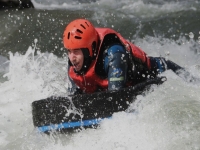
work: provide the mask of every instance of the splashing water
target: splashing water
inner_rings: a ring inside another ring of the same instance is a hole
[[[48,136],[37,132],[33,127],[31,109],[31,102],[54,95],[67,95],[70,84],[67,75],[67,59],[57,57],[51,53],[41,53],[35,48],[29,47],[25,55],[17,53],[14,54],[10,53],[9,65],[8,72],[4,75],[8,80],[0,84],[0,149],[35,150],[56,150],[73,149],[75,150],[84,148],[89,150],[96,149],[110,149],[129,150],[136,149],[141,150],[152,149],[150,150],[162,149],[166,150],[173,149],[179,150],[186,149],[200,149],[200,129],[199,127],[200,123],[199,119],[200,113],[199,85],[188,83],[169,70],[162,74],[168,78],[167,82],[159,86],[152,86],[150,92],[146,90],[146,95],[138,95],[134,104],[133,102],[128,110],[135,110],[134,113],[119,112],[114,114],[112,119],[103,120],[99,128],[95,130],[93,129],[84,130],[78,133],[62,135],[52,135]],[[135,44],[141,46],[143,50],[147,50],[149,55],[158,56],[165,56],[181,65],[186,66],[189,71],[195,76],[200,77],[200,72],[198,67],[199,57],[195,52],[199,45],[194,41],[187,42],[183,37],[177,42],[166,39],[147,37],[144,39],[138,39]]]
[[[0,103],[1,107],[0,112],[0,138],[0,147],[4,146],[8,143],[12,144],[8,147],[13,147],[12,143],[16,141],[21,140],[21,137],[26,137],[27,134],[32,132],[31,105],[33,101],[48,97],[54,95],[62,95],[67,94],[67,90],[71,84],[68,81],[66,66],[67,68],[67,61],[60,61],[56,56],[52,54],[44,53],[37,52],[37,56],[33,55],[36,53],[35,48],[29,47],[25,55],[21,55],[18,53],[13,54],[9,53],[10,58],[9,63],[8,73],[3,76],[9,80],[0,84],[0,95],[1,99]]]

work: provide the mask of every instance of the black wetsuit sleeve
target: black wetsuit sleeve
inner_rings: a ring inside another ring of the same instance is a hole
[[[125,48],[121,45],[113,45],[108,49],[104,55],[104,60],[105,58],[104,64],[104,68],[108,75],[108,90],[117,90],[121,88],[125,87],[125,85],[127,78],[127,74],[128,64],[127,66],[128,60],[128,56],[127,56]]]
[[[163,72],[168,69],[170,69],[177,74],[182,70],[184,70],[184,68],[173,62],[169,60],[164,59],[166,58],[160,57],[148,57],[150,58],[151,66],[152,70],[153,70],[158,73],[158,74]]]
[[[196,82],[200,83],[200,79],[193,76],[184,68],[182,67],[170,60],[166,60],[165,58],[161,57],[150,57],[151,66],[152,70],[158,74],[164,72],[164,71],[169,69],[171,70],[179,76],[188,82]]]

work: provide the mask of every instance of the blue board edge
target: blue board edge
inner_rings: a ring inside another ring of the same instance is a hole
[[[106,119],[110,119],[112,117],[106,117],[108,118],[103,118],[95,119],[85,120],[74,122],[65,122],[57,124],[53,124],[39,127],[37,127],[40,133],[41,132],[45,132],[53,130],[66,129],[68,129],[76,127],[82,127],[86,126],[95,125],[99,124],[102,120]]]

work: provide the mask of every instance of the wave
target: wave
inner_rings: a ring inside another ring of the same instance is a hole
[[[31,104],[33,101],[48,97],[52,95],[67,95],[68,88],[71,87],[67,74],[67,65],[68,61],[66,57],[59,58],[52,53],[43,53],[36,51],[35,47],[29,47],[24,55],[17,53],[9,53],[8,72],[3,76],[8,78],[8,80],[0,84],[0,94],[1,98],[0,105],[0,137],[0,150],[12,149],[14,145],[16,150],[25,149],[56,150],[73,149],[75,150],[83,147],[87,149],[135,149],[141,150],[152,149],[165,149],[163,150],[184,148],[189,149],[199,149],[200,146],[198,141],[200,137],[199,132],[199,109],[200,105],[199,94],[199,85],[195,84],[189,84],[184,80],[175,75],[172,71],[166,71],[163,75],[167,76],[168,80],[160,86],[152,86],[150,94],[147,92],[146,96],[138,94],[136,102],[130,105],[130,110],[135,110],[135,113],[126,114],[125,112],[115,113],[112,120],[104,120],[99,128],[95,130],[91,129],[70,135],[53,135],[47,136],[39,134],[33,127],[31,111]],[[134,42],[144,50],[151,56],[163,56],[183,66],[195,76],[200,78],[199,56],[195,51],[194,47],[199,48],[197,42],[180,37],[178,41],[156,37],[148,37],[142,39],[138,39]],[[8,59],[2,58],[4,63]]]
[[[98,11],[102,10],[107,11],[111,10],[115,12],[119,12],[119,13],[123,11],[128,13],[144,15],[153,15],[152,13],[158,12],[163,13],[176,12],[184,10],[198,10],[199,6],[199,2],[197,1],[189,1],[191,2],[185,1],[173,1],[167,0],[169,1],[164,0],[157,2],[159,1],[151,0],[134,0],[136,1],[128,0],[123,1],[117,0],[92,0],[88,1],[84,0],[60,0],[56,1],[52,0],[32,0],[33,3],[36,9],[61,9],[78,10],[82,9],[83,10],[93,10]]]

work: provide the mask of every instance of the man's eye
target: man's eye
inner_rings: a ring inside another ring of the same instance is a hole
[[[80,51],[75,50],[74,53],[76,54]]]

